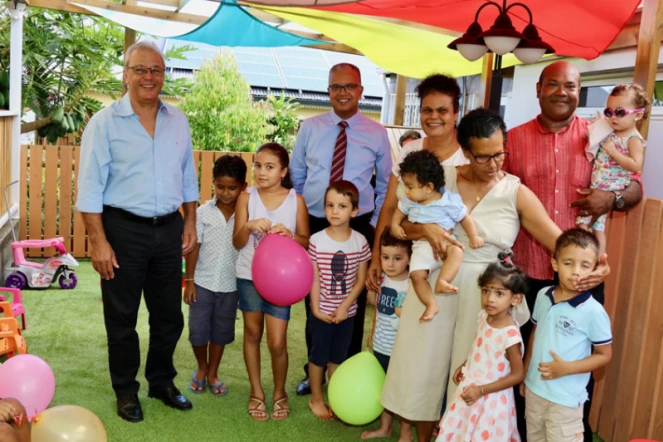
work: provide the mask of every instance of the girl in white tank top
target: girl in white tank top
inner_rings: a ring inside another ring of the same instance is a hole
[[[268,233],[277,233],[291,238],[307,249],[310,233],[308,223],[308,213],[303,198],[295,194],[288,171],[289,157],[286,149],[276,143],[267,143],[257,150],[254,162],[254,180],[257,186],[249,189],[239,197],[236,210],[233,244],[240,251],[236,267],[239,308],[243,312],[244,326],[244,353],[251,389],[247,413],[255,420],[263,421],[269,418],[265,403],[266,397],[261,383],[260,370],[260,344],[266,323],[267,334],[274,345],[269,345],[274,371],[273,407],[271,418],[275,420],[286,419],[290,413],[285,386],[288,365],[287,344],[287,324],[290,317],[290,307],[280,307],[266,301],[258,294],[252,280],[251,267],[255,251],[261,239]],[[266,322],[265,315],[272,317]]]

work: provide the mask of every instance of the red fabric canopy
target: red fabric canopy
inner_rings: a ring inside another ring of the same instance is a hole
[[[614,40],[635,11],[641,0],[519,0],[531,9],[534,22],[539,31],[541,38],[552,46],[557,54],[592,59],[600,55]],[[480,6],[488,2],[484,0],[365,0],[361,2],[317,8],[333,11],[382,17],[388,17],[422,23],[463,33],[474,20],[476,12]],[[513,24],[518,31],[522,31],[528,21],[528,15],[524,8],[514,7],[508,11]],[[479,22],[484,31],[490,28],[498,15],[497,7],[488,6],[481,11]],[[514,3],[518,0],[508,0],[507,6]],[[501,6],[503,1],[496,1]]]

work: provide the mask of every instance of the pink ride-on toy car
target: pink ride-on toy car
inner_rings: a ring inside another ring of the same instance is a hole
[[[49,288],[53,281],[57,280],[62,289],[73,289],[77,283],[76,276],[69,266],[79,267],[77,260],[68,253],[64,245],[64,239],[60,237],[52,239],[38,240],[28,240],[18,241],[12,222],[10,223],[13,239],[11,246],[13,255],[13,265],[8,269],[10,273],[5,280],[5,285],[10,288],[15,288],[21,290],[25,288]],[[23,249],[37,248],[54,247],[57,253],[42,263],[29,261],[25,258]],[[7,188],[19,181],[15,181],[5,186],[4,192],[5,200],[7,206],[7,213],[10,213],[7,201]]]

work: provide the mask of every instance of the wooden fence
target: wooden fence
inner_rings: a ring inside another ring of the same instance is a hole
[[[625,442],[636,437],[663,440],[663,309],[659,303],[663,296],[663,201],[647,199],[627,214],[616,213],[611,216],[608,225],[608,252],[612,271],[606,284],[606,308],[613,322],[613,360],[607,368],[598,373],[591,419],[592,426],[606,442]],[[51,146],[29,145],[21,148],[21,217],[21,238],[35,239],[63,236],[70,251],[78,258],[89,256],[89,248],[81,216],[74,211],[79,151],[79,146]],[[201,184],[200,201],[208,200],[213,196],[212,179],[213,162],[224,152],[195,151],[194,156]],[[53,251],[30,250],[30,257],[49,256]],[[239,154],[251,169],[253,153]]]
[[[619,213],[612,214],[608,229],[608,251],[611,273],[606,283],[606,309],[612,320],[613,330],[613,358],[610,364],[598,374],[593,407],[590,421],[593,427],[606,442],[624,442],[638,438],[663,440],[663,309],[661,305],[663,298],[663,201],[647,199],[627,214]]]
[[[90,257],[90,251],[86,232],[81,214],[74,210],[76,198],[76,180],[78,173],[80,147],[75,145],[22,145],[21,150],[21,170],[20,191],[22,196],[20,206],[20,239],[33,239],[52,238],[58,236],[65,238],[65,247],[77,258]],[[194,151],[194,159],[200,181],[200,201],[207,201],[213,197],[213,180],[212,173],[214,161],[226,152]],[[29,249],[28,257],[50,257],[54,252],[50,247],[45,249]],[[254,153],[229,153],[242,157],[250,172],[253,161]]]

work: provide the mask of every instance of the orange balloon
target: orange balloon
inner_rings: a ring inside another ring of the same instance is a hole
[[[68,405],[61,405],[46,410],[38,415],[34,420],[32,426],[32,442],[107,442],[107,437],[104,426],[98,417],[90,411],[80,406]]]

